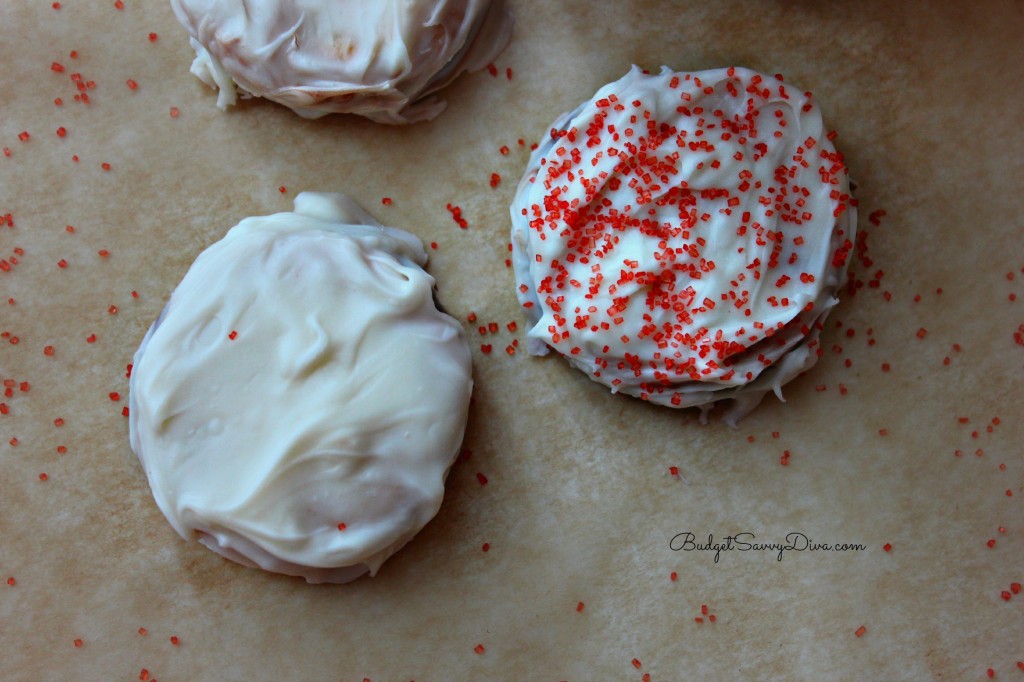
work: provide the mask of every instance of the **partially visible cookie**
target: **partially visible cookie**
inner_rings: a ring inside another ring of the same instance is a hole
[[[435,118],[445,107],[444,101],[429,96],[463,72],[484,68],[504,49],[511,35],[511,18],[500,0],[170,0],[177,18],[188,30],[197,55],[190,71],[210,86],[219,88],[218,107],[225,109],[236,102],[236,92],[271,99],[310,119],[337,112],[358,114],[382,123],[400,124]]]
[[[657,75],[633,68],[625,77],[600,89],[592,99],[557,120],[535,151],[511,207],[513,258],[519,301],[530,324],[528,349],[539,356],[553,349],[593,379],[617,391],[666,406],[710,408],[717,400],[734,400],[725,418],[734,422],[754,408],[761,399],[813,365],[820,354],[819,333],[844,279],[856,228],[856,212],[842,155],[835,150],[813,97],[775,77],[738,67],[683,74],[665,68]]]
[[[442,501],[445,478],[462,442],[472,385],[470,353],[459,323],[435,307],[433,280],[422,268],[427,256],[418,238],[401,230],[382,227],[343,195],[304,193],[295,198],[296,211],[246,219],[198,256],[137,351],[130,380],[130,440],[144,467],[157,504],[176,531],[239,563],[318,582],[345,582],[367,572],[373,574],[435,515]]]

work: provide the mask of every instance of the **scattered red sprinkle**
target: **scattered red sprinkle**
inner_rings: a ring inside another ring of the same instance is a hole
[[[124,406],[122,410],[122,416],[127,418],[129,415],[129,408],[128,406]]]
[[[178,636],[174,635],[170,636],[170,641],[172,645],[177,646],[180,644],[180,640]],[[151,34],[154,35],[156,34]]]
[[[580,601],[579,601],[576,607],[576,611],[578,612],[582,612],[584,610],[585,606],[584,602]]]
[[[989,539],[986,543],[987,547],[991,549],[995,547],[996,545],[996,541],[993,537],[993,539]]]
[[[994,669],[990,668],[988,668],[986,672],[987,677],[991,679],[995,677],[995,673]]]
[[[103,162],[102,164],[101,162],[101,167],[104,171],[108,171],[111,169],[111,165],[107,162]]]
[[[65,421],[63,418],[56,418],[53,423],[58,428],[64,425]]]
[[[512,80],[513,75],[513,71],[511,67],[507,67],[506,70],[506,76],[507,80]]]
[[[16,581],[14,577],[8,577],[6,581],[7,585],[12,586],[16,585]]]
[[[863,636],[866,632],[866,627],[862,625],[862,626],[858,627],[854,634],[858,638]]]
[[[476,478],[481,486],[487,485],[488,481],[487,477],[481,472],[476,473]]]
[[[642,664],[641,663],[637,658],[633,658],[631,662],[633,666],[637,669],[640,669]]]
[[[9,444],[13,447],[17,446],[19,442],[17,438],[18,437],[13,437],[9,440]]]
[[[110,400],[115,402],[119,401],[121,397],[119,393],[117,392],[110,392],[108,395]]]
[[[924,339],[927,334],[927,330],[926,329],[922,327],[917,330],[916,334],[917,338],[922,339]]]
[[[53,62],[50,67],[52,71],[60,73],[60,72],[64,72],[65,68],[63,65],[57,62]]]
[[[122,10],[124,6],[122,0],[115,0],[114,5],[115,9]]]
[[[490,544],[486,542],[481,546],[482,551],[484,552],[488,552],[490,548]]]
[[[677,466],[670,466],[669,468],[669,472],[671,476],[676,477],[679,475],[679,470]]]
[[[388,206],[392,205],[394,200],[390,197],[383,197],[381,201],[383,205]]]
[[[889,372],[891,368],[890,364],[887,362],[883,363],[882,362],[881,368],[883,372]]]
[[[104,258],[108,257],[111,253],[107,250],[105,249],[101,249],[97,252],[99,256],[99,257]]]
[[[65,259],[61,259],[57,264],[59,268],[66,268],[68,264],[66,260]]]
[[[57,446],[56,450],[58,454],[64,454],[68,451],[67,450],[66,446],[60,445],[61,446]]]
[[[130,292],[132,297],[137,299],[139,296],[137,291],[134,290]]]
[[[148,635],[148,630],[144,627],[140,627],[138,630],[138,634],[144,636]]]
[[[890,552],[893,546],[889,543],[887,543],[883,546],[883,550],[886,552]]]
[[[503,145],[499,150],[501,154],[506,156],[508,155],[510,151],[508,147],[504,145]]]
[[[47,481],[49,476],[45,473],[40,473],[39,476],[39,480],[43,482]]]
[[[228,334],[228,339],[232,340],[236,339],[238,335],[237,331],[233,330]]]
[[[155,32],[151,32],[148,34],[148,38],[150,42],[156,42],[158,39],[158,34]]]
[[[438,243],[436,242],[432,242],[431,241],[430,246],[432,250],[437,250],[438,246]]]
[[[169,111],[171,119],[172,118],[178,118],[180,111],[178,107],[174,106],[172,106]]]
[[[27,131],[22,131],[18,136],[19,140],[23,142],[25,142],[29,140],[31,136],[30,135]]]
[[[482,352],[486,354],[490,354],[492,351],[493,346],[490,344],[482,344],[480,348]]]
[[[678,580],[678,573],[674,571],[670,573],[670,580],[674,582]]]
[[[286,193],[287,189],[286,186],[282,185],[278,188],[279,190],[279,192],[283,194]]]
[[[65,137],[67,132],[66,128],[62,126],[63,127],[58,127],[56,131],[57,136],[61,137]]]
[[[137,82],[136,81],[132,79],[128,79],[126,82],[127,87],[131,90],[136,90],[138,86]]]
[[[461,208],[450,203],[447,203],[446,208],[451,214],[454,221],[458,224],[461,229],[468,229],[468,222],[462,217]]]
[[[85,338],[86,342],[90,344],[94,343],[97,339],[96,335],[95,334],[91,334],[91,335]]]
[[[81,648],[83,645],[83,640],[81,639],[76,639],[72,642],[76,648]]]
[[[345,523],[338,523],[337,527],[339,531],[344,531],[348,528],[347,527]]]
[[[139,679],[144,682],[149,680],[149,671],[144,668],[140,670]],[[120,3],[120,0],[117,2]]]
[[[70,59],[77,59],[78,57],[78,53],[76,50],[72,50],[69,54]]]
[[[1020,594],[1022,589],[1022,584],[1018,582],[1014,582],[1010,584],[1010,588],[1013,594]]]
[[[1001,592],[1001,598],[1006,601],[1010,601],[1012,597],[1012,594],[1008,591],[1005,590]]]
[[[59,2],[53,2],[51,7],[55,10],[59,10],[61,7],[61,3]]]
[[[474,648],[475,653],[479,654],[483,654],[485,651],[485,647],[481,644],[478,643]]]
[[[496,173],[492,173],[490,177],[490,187],[495,188],[500,184],[501,179],[500,175]]]

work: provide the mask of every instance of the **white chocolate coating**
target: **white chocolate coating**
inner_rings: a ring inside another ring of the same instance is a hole
[[[305,578],[308,582],[346,582],[369,570],[371,575],[435,515],[442,501],[445,478],[462,442],[472,387],[470,353],[460,325],[434,306],[433,280],[421,267],[427,260],[421,242],[408,232],[382,227],[343,195],[303,193],[295,199],[295,212],[247,218],[199,255],[137,351],[130,381],[130,440],[144,467],[157,504],[177,532],[243,564]]]
[[[223,109],[236,102],[235,84],[243,93],[271,99],[310,119],[336,112],[359,114],[382,123],[401,124],[434,118],[444,109],[445,103],[429,96],[465,71],[478,70],[493,60],[510,41],[512,21],[501,0],[170,0],[177,18],[188,30],[197,55],[191,70],[196,76],[219,91],[218,106]]]
[[[528,350],[541,356],[553,348],[592,378],[612,389],[663,405],[709,409],[718,399],[735,399],[726,419],[733,422],[752,410],[769,390],[781,397],[781,386],[816,363],[821,326],[843,281],[856,230],[856,214],[845,166],[826,134],[819,111],[812,98],[776,78],[740,68],[648,75],[635,66],[625,77],[600,89],[593,99],[556,121],[533,154],[511,207],[513,258],[519,300],[530,323]]]

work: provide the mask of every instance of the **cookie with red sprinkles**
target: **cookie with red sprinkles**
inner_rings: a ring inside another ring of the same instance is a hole
[[[724,416],[731,423],[752,411],[769,391],[781,397],[782,386],[815,364],[820,354],[819,335],[844,279],[856,228],[856,211],[844,158],[835,148],[813,95],[785,82],[781,75],[765,75],[739,66],[684,74],[665,67],[655,75],[634,66],[623,78],[600,89],[592,99],[557,119],[534,151],[511,206],[513,261],[519,302],[528,321],[528,350],[538,356],[555,349],[577,368],[612,390],[670,407],[699,407],[705,412],[720,400],[732,400]]]

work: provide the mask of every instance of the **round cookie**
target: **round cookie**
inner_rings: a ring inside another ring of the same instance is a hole
[[[734,400],[724,417],[733,423],[753,409],[767,392],[774,391],[816,363],[823,320],[836,302],[855,235],[856,212],[843,159],[833,146],[812,96],[786,84],[780,76],[768,76],[738,67],[691,73],[647,73],[635,67],[621,79],[602,88],[591,100],[557,120],[534,152],[511,207],[513,260],[519,301],[528,320],[528,350],[540,356],[553,349],[593,379],[617,391],[665,406],[710,408],[717,400]]]
[[[428,260],[419,239],[403,230],[383,227],[343,195],[303,193],[295,199],[295,211],[245,219],[198,256],[136,352],[130,380],[130,440],[145,469],[156,503],[178,533],[240,563],[317,582],[346,582],[368,571],[372,575],[437,513],[442,500],[445,478],[462,442],[472,387],[470,351],[459,323],[435,307],[432,278],[420,267]]]
[[[446,105],[430,95],[464,72],[483,68],[503,50],[511,36],[511,19],[502,0],[222,0],[170,0],[176,17],[189,31],[196,56],[190,71],[211,87],[219,88],[218,105],[222,110],[236,102],[236,86],[245,95],[263,97],[285,105],[304,117],[313,118],[336,112],[358,114],[383,123],[400,124],[435,118]]]

